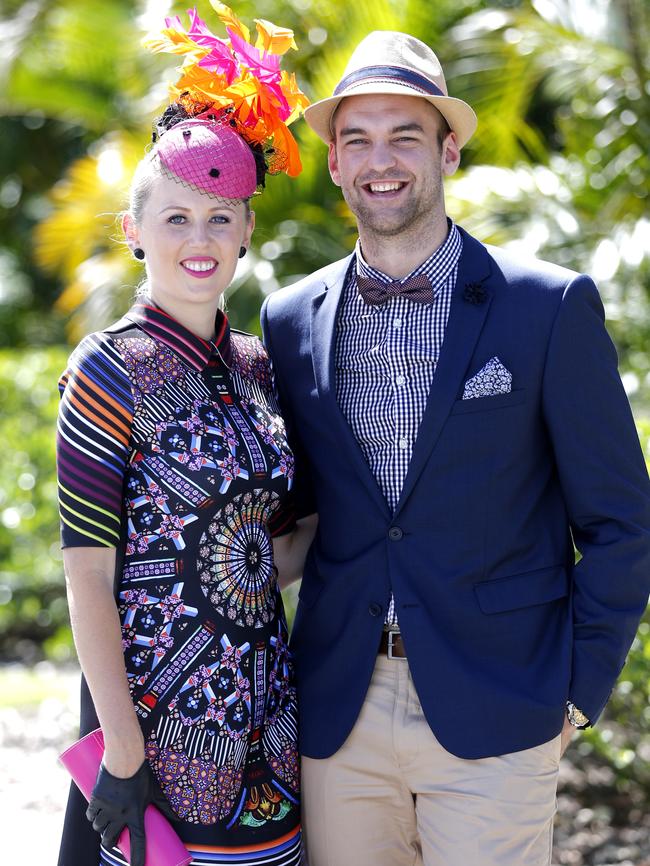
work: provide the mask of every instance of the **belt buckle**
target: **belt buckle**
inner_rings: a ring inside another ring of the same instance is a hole
[[[388,642],[387,655],[388,659],[393,660],[407,661],[406,656],[399,656],[393,655],[393,651],[394,643],[395,636],[400,636],[400,631],[390,630],[388,632]]]

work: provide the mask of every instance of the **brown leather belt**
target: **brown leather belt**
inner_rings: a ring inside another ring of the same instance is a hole
[[[386,655],[391,659],[397,658],[402,660],[407,658],[402,638],[400,633],[396,631],[383,631],[378,651],[378,654]]]

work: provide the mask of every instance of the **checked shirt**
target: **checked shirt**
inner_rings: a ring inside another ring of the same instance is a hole
[[[336,346],[336,392],[339,405],[355,436],[377,482],[392,511],[396,508],[407,472],[444,338],[462,247],[461,235],[454,223],[450,221],[447,239],[431,256],[401,281],[423,274],[430,279],[434,292],[433,304],[418,303],[402,296],[393,298],[381,306],[370,306],[358,295],[357,276],[372,277],[389,283],[391,278],[373,268],[364,260],[359,242],[356,248],[356,268],[351,268],[338,312]],[[386,625],[393,629],[398,627],[393,593],[387,601]]]

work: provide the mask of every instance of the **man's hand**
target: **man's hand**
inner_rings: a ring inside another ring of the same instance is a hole
[[[577,730],[577,728],[572,725],[566,717],[564,723],[561,733],[561,755],[565,755],[564,754]]]

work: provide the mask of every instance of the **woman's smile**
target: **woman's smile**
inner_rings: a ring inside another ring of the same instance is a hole
[[[189,258],[181,261],[180,264],[183,269],[194,277],[201,279],[207,278],[213,275],[218,267],[218,263],[213,257],[202,257]]]

